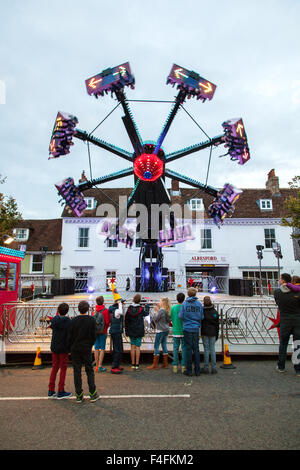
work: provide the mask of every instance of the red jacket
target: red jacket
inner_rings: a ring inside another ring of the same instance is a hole
[[[103,334],[107,334],[107,331],[110,324],[110,317],[108,309],[103,305],[96,305],[95,310],[93,313],[93,317],[94,316],[96,312],[101,312],[104,318],[104,324],[105,322],[104,330]]]

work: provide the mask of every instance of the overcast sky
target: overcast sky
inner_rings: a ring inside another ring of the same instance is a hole
[[[176,91],[165,83],[173,63],[196,72],[218,86],[213,101],[187,100],[184,106],[211,138],[222,133],[222,121],[237,117],[243,117],[252,159],[242,167],[228,157],[219,158],[225,151],[223,145],[214,150],[208,183],[219,188],[227,182],[241,188],[264,187],[268,173],[273,167],[280,180],[281,187],[288,187],[288,183],[299,171],[300,69],[299,0],[253,0],[249,2],[238,0],[192,0],[178,1],[150,0],[144,3],[140,0],[105,2],[101,0],[11,0],[7,3],[2,0],[0,8],[0,173],[8,179],[0,190],[15,197],[24,218],[53,218],[62,215],[54,183],[71,175],[77,182],[83,169],[90,178],[87,145],[76,139],[69,155],[48,161],[48,147],[57,110],[75,114],[79,121],[78,127],[89,132],[112,110],[117,102],[108,95],[97,100],[86,93],[85,80],[107,68],[129,61],[136,81],[136,90],[126,89],[127,99],[172,100]],[[171,108],[170,104],[130,103],[132,111],[143,140],[156,140]],[[182,109],[177,115],[163,146],[166,153],[208,139]],[[132,148],[121,119],[122,111],[119,107],[94,135],[131,152]],[[168,164],[170,168],[205,183],[209,150],[205,150]],[[93,177],[98,177],[129,166],[127,161],[93,146],[91,152]],[[107,185],[132,187],[133,177]]]

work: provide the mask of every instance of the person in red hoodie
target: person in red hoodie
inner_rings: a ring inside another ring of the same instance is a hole
[[[94,353],[96,365],[96,371],[105,373],[106,369],[103,365],[103,361],[106,347],[107,331],[110,324],[110,316],[108,310],[104,304],[104,296],[100,296],[96,298],[96,303],[95,312],[93,313],[93,317],[98,312],[102,313],[104,320],[104,328],[103,333],[97,334],[95,343],[94,348],[95,349]]]

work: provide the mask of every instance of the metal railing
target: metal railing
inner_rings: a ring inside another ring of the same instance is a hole
[[[214,303],[220,317],[220,338],[224,352],[224,342],[235,345],[279,345],[279,340],[276,328],[271,330],[272,322],[268,317],[276,318],[277,308],[275,303],[267,299],[241,302],[239,299]],[[47,317],[52,317],[56,315],[58,303],[38,301],[40,302],[9,304],[3,305],[0,317],[0,336],[4,337],[10,344],[31,343],[50,343],[52,334]],[[143,344],[153,345],[156,331],[150,327],[150,318],[145,317],[145,335],[143,339]],[[78,314],[78,301],[68,301],[69,307],[69,316],[72,318]],[[172,328],[167,341],[172,343]],[[123,339],[125,343],[130,343],[124,332]],[[91,313],[95,306],[94,302],[89,302],[91,306]],[[150,309],[150,317],[153,315],[153,305]],[[131,302],[127,301],[124,305],[126,309]],[[106,307],[110,306],[112,302],[107,302]]]

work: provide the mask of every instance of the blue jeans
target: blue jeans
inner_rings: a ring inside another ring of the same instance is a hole
[[[181,365],[186,367],[186,348],[184,340],[184,337],[174,337],[173,335],[173,360],[172,365],[177,366],[178,366],[179,362],[178,352],[179,352],[180,345],[181,343],[182,355]]]
[[[200,361],[199,338],[199,332],[192,332],[184,331],[184,340],[186,347],[187,373],[192,374],[193,352],[194,354],[194,365],[195,373],[198,374],[200,373]]]
[[[202,338],[204,349],[204,367],[206,370],[209,366],[209,357],[210,355],[212,369],[216,369],[216,358],[215,345],[216,337],[214,337],[202,336]]]
[[[165,331],[167,332],[162,332],[156,333],[154,347],[154,355],[159,355],[160,353],[159,348],[160,344],[162,345],[163,353],[164,354],[168,354],[167,343],[167,339],[169,332],[170,331]]]

